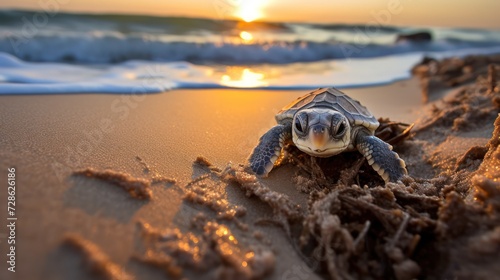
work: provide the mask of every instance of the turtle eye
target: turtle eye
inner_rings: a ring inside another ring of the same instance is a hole
[[[343,135],[344,133],[345,135],[346,130],[346,126],[344,122],[340,123],[340,124],[337,129],[336,136],[338,137]]]
[[[299,114],[295,119],[294,128],[297,133],[302,135],[305,134],[307,127],[307,115],[303,114]]]

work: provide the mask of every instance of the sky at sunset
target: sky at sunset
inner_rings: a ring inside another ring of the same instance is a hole
[[[15,8],[35,10],[42,9],[42,3],[57,3],[59,10],[74,12],[163,15],[168,15],[222,19],[230,19],[237,18],[249,20],[296,22],[340,23],[369,23],[373,21],[378,21],[388,25],[399,25],[471,27],[500,29],[500,1],[492,0],[358,0],[240,0],[144,0],[138,1],[106,0],[1,0],[0,8]]]

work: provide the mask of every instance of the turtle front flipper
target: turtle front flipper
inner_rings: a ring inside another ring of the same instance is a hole
[[[251,167],[254,172],[258,175],[267,175],[272,169],[276,161],[279,157],[282,149],[285,143],[291,139],[291,125],[277,125],[272,128],[267,132],[259,139],[259,143],[250,156],[249,161]]]
[[[402,178],[403,176],[407,174],[406,165],[404,161],[400,158],[398,154],[392,151],[392,146],[375,136],[370,135],[366,132],[360,131],[356,137],[356,147],[360,153],[364,156],[375,171],[383,178],[385,182],[396,182]]]

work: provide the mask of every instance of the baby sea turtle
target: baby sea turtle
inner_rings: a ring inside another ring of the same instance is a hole
[[[300,150],[312,156],[319,157],[329,157],[345,151],[357,150],[364,156],[375,171],[387,182],[395,182],[407,173],[405,162],[392,150],[392,146],[373,135],[379,124],[376,118],[363,106],[357,101],[351,98],[335,88],[320,88],[299,98],[282,109],[275,117],[278,124],[272,128],[260,138],[259,142],[249,159],[252,170],[258,175],[266,175],[271,171],[285,144],[292,142]]]

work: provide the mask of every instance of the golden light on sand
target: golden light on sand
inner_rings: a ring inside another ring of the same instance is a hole
[[[236,15],[246,22],[251,22],[255,20],[263,17],[262,8],[266,1],[267,0],[242,0],[237,11]]]
[[[253,35],[249,32],[245,31],[241,31],[239,35],[241,39],[245,41],[245,42],[249,42],[249,41],[253,40]]]
[[[268,84],[264,81],[265,75],[262,73],[255,72],[247,68],[244,68],[241,73],[241,75],[237,78],[231,77],[230,75],[226,74],[221,77],[221,84],[227,86],[231,87],[244,88],[251,88],[265,86]]]

